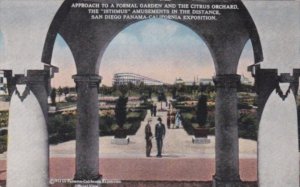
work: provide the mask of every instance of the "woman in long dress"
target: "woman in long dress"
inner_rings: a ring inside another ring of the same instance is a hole
[[[177,127],[178,129],[181,125],[181,115],[179,111],[177,111],[175,118],[176,129]]]

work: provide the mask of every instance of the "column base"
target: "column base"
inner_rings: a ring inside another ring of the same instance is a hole
[[[128,136],[125,138],[116,138],[114,136],[111,140],[111,144],[122,145],[128,145],[130,141],[130,140]]]
[[[74,187],[101,187],[102,175],[98,174],[98,175],[90,179],[87,179],[82,176],[79,176],[75,175],[74,180],[75,181],[80,181],[82,182],[75,183]],[[87,182],[89,181],[100,181],[98,182]]]
[[[241,180],[240,179],[236,180],[229,181],[221,180],[218,179],[214,176],[213,175],[212,187],[243,187],[243,184]]]
[[[100,174],[94,176],[90,176],[89,174],[89,176],[83,175],[79,174],[81,175],[78,174],[75,174],[74,179],[74,180],[83,181],[87,180],[94,181],[102,180],[102,175]]]
[[[195,144],[207,144],[211,143],[210,139],[209,139],[206,137],[197,137],[193,136],[192,139],[192,143]]]

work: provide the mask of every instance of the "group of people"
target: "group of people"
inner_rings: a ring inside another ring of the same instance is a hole
[[[155,126],[155,133],[154,137],[155,137],[157,145],[157,157],[162,157],[162,153],[163,141],[164,138],[166,133],[166,129],[164,123],[163,125],[162,120],[159,116],[158,118],[158,122]],[[152,148],[152,141],[153,135],[152,133],[150,124],[151,120],[148,120],[147,124],[145,128],[146,149],[146,156],[149,157],[150,157],[151,150]]]
[[[167,118],[167,126],[170,130],[171,126],[172,123],[172,128],[178,128],[182,126],[182,117],[179,110],[178,112],[177,110],[176,115],[173,114],[168,111]]]

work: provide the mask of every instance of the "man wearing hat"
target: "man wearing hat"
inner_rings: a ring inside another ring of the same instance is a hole
[[[145,127],[145,131],[146,147],[146,156],[149,157],[150,157],[151,150],[152,146],[152,139],[151,141],[152,137],[151,127],[150,125],[151,119],[148,119],[147,125]]]
[[[161,152],[162,152],[163,140],[165,136],[166,131],[165,126],[162,122],[162,120],[159,116],[158,118],[158,122],[155,127],[155,136],[157,143],[157,150],[158,152],[157,157],[162,157]]]

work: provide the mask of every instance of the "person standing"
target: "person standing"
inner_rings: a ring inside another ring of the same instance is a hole
[[[175,126],[175,114],[173,113],[171,113],[171,121],[172,127],[174,130]]]
[[[170,129],[171,121],[171,115],[169,111],[168,110],[167,117],[167,128]]]
[[[158,122],[155,127],[155,136],[157,143],[157,148],[158,154],[157,152],[157,157],[162,157],[161,153],[162,151],[163,144],[163,140],[165,136],[166,131],[165,126],[162,122],[162,120],[159,116],[158,118]]]
[[[175,118],[176,123],[175,121],[176,124],[176,128],[179,128],[180,127],[182,122],[181,121],[181,116],[180,111],[177,111]]]
[[[154,117],[156,117],[157,109],[157,105],[155,104],[154,103],[153,110]]]
[[[154,106],[155,105],[151,104],[150,112],[151,114],[151,118],[154,114]]]
[[[146,147],[146,156],[149,157],[150,157],[150,155],[152,147],[152,136],[153,136],[151,131],[151,127],[150,124],[151,120],[148,120],[147,125],[145,127],[145,131]]]

